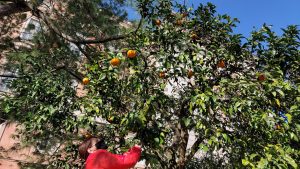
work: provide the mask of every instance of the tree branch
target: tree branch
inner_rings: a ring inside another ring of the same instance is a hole
[[[189,161],[193,158],[195,154],[199,149],[200,144],[202,143],[203,139],[201,136],[200,138],[198,138],[191,148],[191,152],[186,156],[186,160]]]
[[[19,76],[11,75],[7,75],[4,74],[0,75],[0,77],[11,78],[21,78]]]
[[[50,71],[53,72],[60,70],[64,70],[74,77],[79,81],[82,81],[82,77],[81,76],[83,75],[79,75],[70,70],[69,68],[64,65],[60,66],[59,66],[55,68],[55,70]]]
[[[131,35],[132,34],[136,34],[140,27],[141,27],[143,20],[143,18],[140,19],[138,26],[134,31],[123,35],[116,35],[104,38],[97,38],[94,40],[88,39],[76,40],[71,37],[71,36],[63,34],[59,29],[55,27],[51,20],[48,19],[41,11],[37,10],[34,14],[35,15],[43,20],[50,29],[59,36],[69,42],[71,42],[75,44],[90,44],[103,43],[111,41],[124,39]]]
[[[92,59],[89,55],[80,45],[80,44],[75,43],[75,44],[80,51],[80,52],[84,53],[83,54],[88,60],[89,61],[90,61],[91,63]]]
[[[79,81],[81,82],[82,81],[82,77],[81,77],[67,68],[63,69],[65,70]]]

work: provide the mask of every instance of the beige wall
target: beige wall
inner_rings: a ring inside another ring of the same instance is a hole
[[[16,132],[17,127],[16,123],[4,123],[0,125],[0,169],[19,169],[18,163],[21,162],[36,162],[38,158],[37,157],[33,155],[33,153],[35,149],[32,147],[27,147],[25,148],[21,147],[20,142],[16,139],[13,138],[13,135],[17,133]]]

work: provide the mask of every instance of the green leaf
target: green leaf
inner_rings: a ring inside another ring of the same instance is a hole
[[[287,117],[289,124],[292,120],[292,115],[290,114],[285,114],[285,116]]]
[[[292,139],[298,142],[299,140],[297,136],[297,135],[292,132],[290,132],[290,135],[291,139]]]
[[[259,155],[257,154],[251,154],[250,156],[250,160],[252,160],[257,156]]]
[[[245,166],[247,166],[250,162],[247,160],[246,159],[242,159],[242,164]]]
[[[154,138],[154,140],[157,144],[158,143],[160,142],[159,138],[155,137],[157,138]]]
[[[206,145],[202,144],[201,143],[199,147],[202,151],[207,152],[208,151],[208,147]]]
[[[183,120],[186,127],[188,127],[191,121],[191,119],[189,118],[184,118]]]
[[[279,100],[280,99],[275,99],[275,101],[278,107],[279,105],[279,108],[281,104]]]
[[[5,114],[6,113],[9,113],[10,111],[10,106],[7,104],[4,109]]]
[[[275,90],[282,96],[284,96],[284,94],[282,90],[278,89]]]
[[[289,156],[290,155],[286,155],[282,158],[284,158],[284,160],[286,160],[292,167],[296,169],[297,167],[298,169],[298,166],[294,159]]]
[[[227,134],[223,133],[222,134],[222,135],[226,142],[229,142],[230,140],[230,139]]]
[[[270,161],[272,160],[272,155],[268,153],[266,153],[267,160]]]
[[[300,132],[300,125],[298,124],[296,124],[297,131],[298,129]]]
[[[293,111],[297,110],[298,108],[298,106],[296,105],[292,105],[294,106],[291,106],[290,110]]]
[[[106,74],[102,73],[99,78],[99,80],[104,80],[106,78]]]
[[[236,102],[234,106],[234,110],[237,111],[237,108],[242,104],[240,102]]]
[[[262,157],[258,163],[257,168],[263,169],[266,168],[266,167],[268,163],[269,162],[265,159],[263,158]]]

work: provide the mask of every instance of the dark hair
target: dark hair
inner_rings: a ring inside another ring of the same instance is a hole
[[[100,139],[100,141],[98,141],[95,145],[97,149],[107,149],[108,147],[105,142],[104,139]]]
[[[86,160],[89,155],[88,149],[92,147],[93,146],[92,144],[93,140],[96,140],[97,142],[95,145],[97,149],[106,149],[108,148],[106,144],[105,143],[104,139],[102,139],[95,137],[91,137],[80,144],[78,149],[79,153],[79,154],[81,158]]]

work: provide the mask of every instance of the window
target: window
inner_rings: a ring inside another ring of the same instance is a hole
[[[8,86],[10,82],[12,79],[13,78],[9,76],[14,76],[14,74],[6,71],[1,71],[0,69],[0,74],[5,76],[1,76],[0,79],[0,92],[9,92],[9,86]]]
[[[35,33],[39,32],[41,29],[40,23],[36,19],[30,18],[25,25],[25,27],[21,31],[20,38],[23,40],[32,40]]]
[[[82,55],[82,54],[79,49],[74,43],[70,43],[69,46],[70,50],[76,55],[80,55],[78,56]]]
[[[4,77],[0,77],[0,92],[4,92],[8,91],[8,87],[7,84],[8,78]]]

